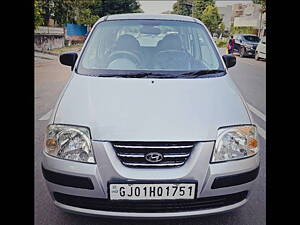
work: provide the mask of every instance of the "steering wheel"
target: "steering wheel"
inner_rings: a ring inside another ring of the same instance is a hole
[[[118,58],[125,58],[130,60],[138,66],[141,65],[141,60],[139,56],[135,53],[127,51],[115,51],[111,53],[108,57],[107,61],[107,65],[108,65],[114,60]]]
[[[188,69],[192,68],[191,67],[191,61],[189,56],[185,51],[179,50],[165,50],[163,51],[159,51],[154,58],[154,64],[157,70],[158,69],[175,69],[179,67],[182,67],[182,65]]]

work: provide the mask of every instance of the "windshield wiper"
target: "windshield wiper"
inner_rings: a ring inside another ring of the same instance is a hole
[[[226,72],[225,70],[198,70],[200,71],[187,72],[180,74],[176,73],[172,74],[168,73],[162,73],[144,72],[138,73],[118,74],[102,74],[96,75],[99,77],[110,77],[129,78],[162,78],[160,79],[167,78],[196,78],[200,76],[211,74],[215,74],[219,73]]]
[[[189,72],[181,74],[180,75],[185,76],[194,77],[192,76],[196,77],[210,74],[223,73],[227,72],[224,70],[198,70],[200,71],[190,72]]]
[[[149,72],[145,72],[143,73],[137,73],[121,74],[117,74],[105,75],[101,74],[97,76],[100,77],[112,77],[129,78],[163,78],[178,77],[174,75],[162,74],[155,73]]]

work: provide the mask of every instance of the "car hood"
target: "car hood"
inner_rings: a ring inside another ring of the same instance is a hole
[[[258,45],[258,42],[252,42],[248,41],[244,43],[246,44],[256,46]]]
[[[199,141],[216,140],[218,127],[252,123],[239,92],[228,75],[222,77],[212,78],[182,79],[159,79],[137,78],[114,78],[92,77],[74,74],[58,105],[53,123],[86,126],[90,128],[93,140],[112,141]]]

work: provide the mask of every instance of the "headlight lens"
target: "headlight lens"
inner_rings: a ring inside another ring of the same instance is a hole
[[[250,125],[248,126],[239,126],[235,127],[223,128],[218,130],[218,135],[213,155],[211,162],[219,162],[232,160],[244,158],[252,156],[257,153],[259,149],[257,135],[257,131],[255,126]]]
[[[90,163],[95,163],[94,155],[93,153],[91,141],[91,136],[88,128],[84,127],[73,126],[65,125],[50,125],[47,127],[46,142],[46,146],[45,150],[47,154],[56,157],[63,159],[83,162]]]

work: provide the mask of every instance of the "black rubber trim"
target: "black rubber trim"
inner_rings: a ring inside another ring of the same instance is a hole
[[[234,186],[243,184],[255,180],[258,175],[259,171],[259,167],[257,167],[257,168],[251,171],[244,173],[233,175],[226,176],[220,177],[215,178],[215,179],[211,187],[213,189],[221,188],[226,187]]]
[[[55,184],[71,187],[87,189],[93,190],[94,188],[93,184],[90,178],[86,177],[82,177],[70,175],[63,174],[47,170],[42,165],[42,170],[44,178],[48,181]]]
[[[86,197],[80,196],[69,195],[61,193],[55,192],[53,194],[56,201],[66,205],[87,209],[106,211],[121,212],[153,213],[194,211],[194,210],[209,209],[227,206],[240,202],[247,198],[248,192],[244,191],[242,192],[225,195],[216,196],[200,198],[191,200],[118,200],[114,201],[106,199]]]

